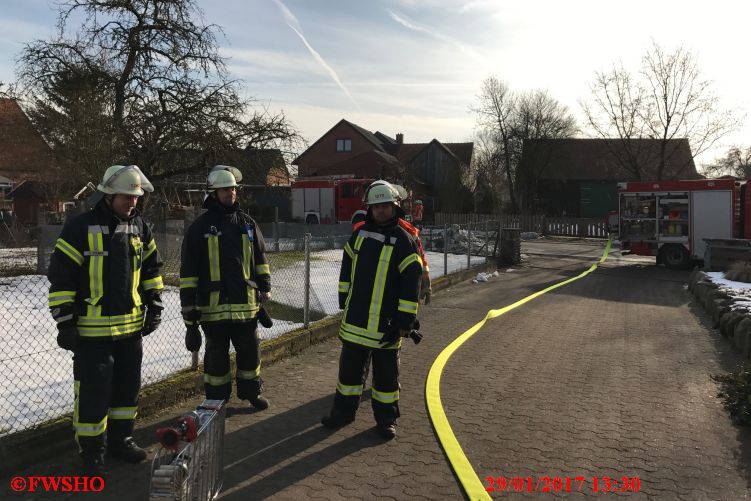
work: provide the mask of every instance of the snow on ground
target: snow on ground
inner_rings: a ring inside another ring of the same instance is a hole
[[[0,248],[0,271],[5,270],[10,270],[19,268],[28,269],[36,269],[37,263],[37,249],[34,247],[23,247],[21,248]]]
[[[723,272],[706,272],[711,281],[719,285],[731,298],[731,310],[742,309],[751,311],[751,283],[734,281],[726,279]]]
[[[0,435],[23,429],[70,412],[73,399],[72,354],[59,348],[56,343],[56,328],[47,308],[48,279],[40,275],[23,275],[12,277],[0,277],[0,331],[3,341],[0,350]],[[160,380],[179,370],[190,367],[192,355],[184,349],[184,328],[180,314],[179,288],[167,286],[163,295],[165,306],[162,324],[158,330],[145,338],[142,380],[145,385]],[[337,290],[342,249],[336,249],[311,253],[311,310],[328,316],[339,312]],[[274,270],[272,277],[272,298],[275,302],[302,310],[304,303],[304,262],[291,266]],[[275,319],[272,329],[260,329],[259,335],[264,339],[273,338],[302,326],[302,315],[299,322]],[[442,252],[425,252],[431,267],[431,279],[444,275],[444,256]],[[467,268],[467,256],[447,254],[448,273]],[[471,256],[472,266],[486,262],[484,257]],[[3,261],[19,254],[0,255]],[[35,256],[35,251],[24,254]],[[199,360],[203,356],[203,345]]]

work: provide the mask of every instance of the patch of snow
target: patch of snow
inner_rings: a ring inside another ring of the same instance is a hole
[[[0,436],[29,427],[71,411],[73,399],[72,354],[56,345],[56,326],[48,311],[47,298],[49,283],[45,275],[24,275],[12,277],[0,277],[0,317],[3,339],[0,357]],[[166,285],[163,297],[165,308],[159,329],[143,339],[144,353],[142,371],[142,384],[155,382],[190,366],[192,356],[184,347],[184,326],[180,313],[179,288]],[[338,283],[342,249],[312,252],[310,309],[328,316],[338,312]],[[304,304],[304,263],[300,262],[284,268],[274,270],[272,274],[272,301],[301,310]],[[302,326],[302,313],[298,321],[275,319],[272,329],[259,328],[259,338],[272,339]],[[433,279],[444,275],[444,256],[442,252],[426,252]],[[447,273],[467,268],[467,256],[463,254],[447,254]],[[23,262],[31,262],[31,256],[36,260],[36,249],[30,248],[19,253],[17,249],[0,249],[0,257],[11,259],[15,256],[23,256]],[[485,257],[471,256],[472,266],[484,263]],[[199,360],[204,356],[201,350]]]

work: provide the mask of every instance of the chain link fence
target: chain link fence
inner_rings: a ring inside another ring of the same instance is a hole
[[[38,247],[0,248],[0,322],[3,348],[0,352],[0,436],[32,428],[44,422],[70,413],[73,402],[72,354],[56,345],[56,326],[48,311],[47,298],[49,283],[45,274],[53,247],[62,226],[46,226],[40,235]],[[272,299],[265,306],[275,323],[271,329],[258,328],[261,339],[270,339],[338,312],[338,281],[343,247],[350,235],[315,237],[307,235],[303,238],[269,238],[266,244],[272,279]],[[164,263],[163,274],[165,286],[163,297],[165,308],[159,329],[144,339],[142,383],[146,385],[162,380],[177,372],[194,366],[192,355],[184,347],[184,325],[180,314],[179,293],[179,272],[182,235],[175,233],[156,233],[155,238]],[[422,232],[422,239],[433,278],[483,263],[494,254],[498,223],[482,222],[442,227],[425,227]],[[203,348],[197,359],[203,360]]]

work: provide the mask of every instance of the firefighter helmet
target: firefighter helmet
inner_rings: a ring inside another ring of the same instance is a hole
[[[113,165],[106,170],[101,182],[96,189],[104,194],[119,194],[135,196],[142,196],[145,192],[154,192],[153,186],[146,177],[137,165],[130,165],[126,166],[120,165]]]
[[[240,170],[234,167],[222,165],[216,165],[209,173],[207,180],[207,191],[213,191],[220,188],[237,187],[242,178]]]
[[[423,205],[423,202],[419,199],[415,201],[415,205]]]
[[[389,183],[385,181],[379,180],[372,183],[368,188],[366,194],[366,204],[370,205],[382,203],[391,203],[398,204],[398,197],[397,190]]]

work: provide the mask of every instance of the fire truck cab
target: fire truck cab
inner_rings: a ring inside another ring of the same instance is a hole
[[[747,233],[745,226],[749,226],[749,218],[744,215],[751,206],[746,199],[749,194],[746,188],[746,182],[733,179],[717,179],[713,180],[690,180],[619,183],[619,237],[623,253],[657,257],[657,264],[662,263],[669,268],[687,268],[693,260],[704,260],[705,238],[743,238]]]

